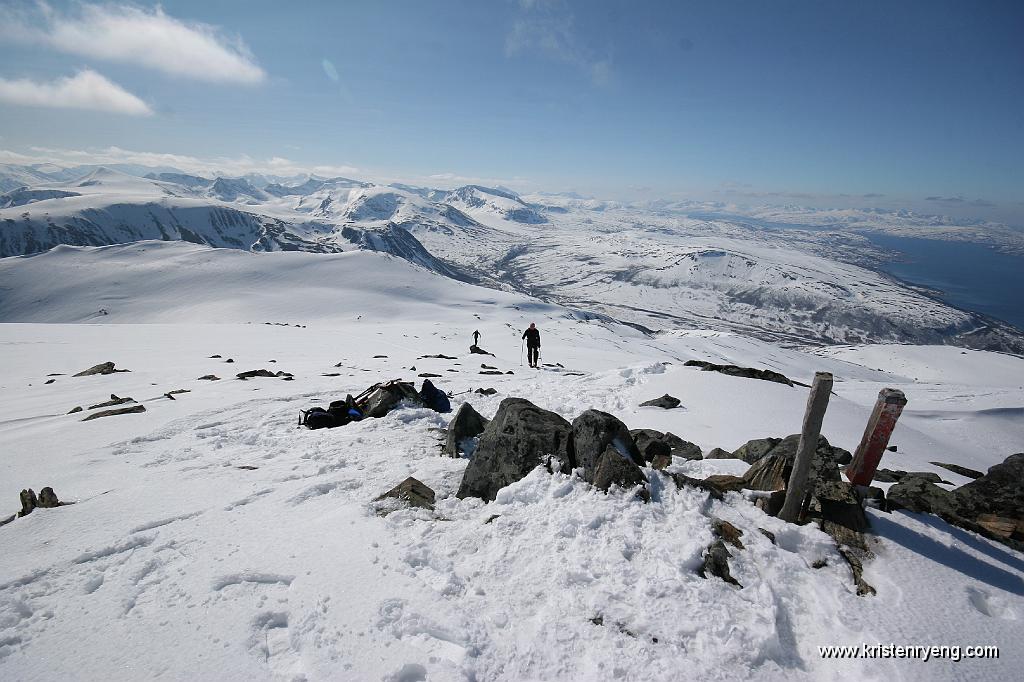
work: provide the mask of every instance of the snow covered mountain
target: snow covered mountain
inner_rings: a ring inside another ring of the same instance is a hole
[[[645,503],[626,488],[604,493],[571,473],[538,466],[489,501],[455,496],[470,458],[441,456],[438,437],[452,416],[404,403],[384,416],[321,432],[295,428],[298,410],[354,394],[383,379],[425,376],[490,419],[508,397],[523,397],[570,420],[591,408],[610,412],[631,428],[674,432],[704,452],[800,430],[807,389],[686,368],[689,359],[767,368],[806,383],[820,369],[837,378],[822,431],[834,446],[855,448],[880,387],[900,388],[909,400],[882,465],[962,484],[970,479],[931,463],[944,462],[984,471],[1024,443],[1024,360],[1000,353],[902,345],[830,347],[809,352],[722,331],[685,327],[658,334],[525,295],[463,283],[382,252],[258,252],[173,241],[145,241],[101,247],[60,246],[40,255],[0,258],[0,321],[5,368],[0,378],[0,521],[15,510],[22,488],[51,486],[69,506],[39,509],[0,528],[0,678],[18,680],[149,678],[243,680],[726,680],[901,679],[911,681],[1014,678],[1024,626],[1024,566],[1017,552],[929,515],[868,508],[870,554],[862,576],[878,593],[860,596],[835,541],[816,526],[786,523],[754,506],[755,492],[728,493],[718,500],[699,488],[676,486],[671,475],[743,474],[742,459],[674,459],[665,472],[644,466],[652,499]],[[826,658],[818,647],[863,644],[999,646],[999,658]],[[722,520],[743,534],[728,550],[733,585],[698,572]],[[434,491],[434,509],[383,505],[374,499],[411,475]],[[747,252],[725,247],[696,257],[751,279],[762,277]],[[520,331],[532,320],[543,330],[543,369],[522,368]],[[113,394],[146,411],[82,421]],[[73,377],[81,370],[108,359],[129,372]],[[288,372],[291,378],[234,379],[236,373],[258,368]],[[666,392],[683,401],[675,410],[639,406]],[[492,357],[467,353],[475,329]],[[695,279],[705,266],[683,258],[678,267]]]
[[[785,214],[741,215],[728,213],[724,207],[695,202],[662,202],[640,207],[567,195],[536,194],[525,199],[508,190],[471,185],[448,191],[397,184],[384,186],[345,178],[300,177],[289,184],[258,176],[205,178],[164,170],[139,177],[101,167],[71,181],[39,181],[42,171],[20,166],[15,170],[34,184],[0,195],[0,256],[33,254],[60,245],[100,246],[151,239],[188,241],[217,247],[259,251],[287,250],[332,253],[359,248],[391,253],[445,275],[593,311],[653,329],[699,326],[738,332],[792,344],[882,342],[947,343],[1024,353],[1024,337],[1010,326],[950,306],[864,266],[879,262],[886,254],[851,229],[869,219],[882,223],[886,216],[861,212],[821,213],[816,230],[768,229],[763,222],[811,220],[794,208]],[[893,216],[893,231],[921,224],[914,215]]]

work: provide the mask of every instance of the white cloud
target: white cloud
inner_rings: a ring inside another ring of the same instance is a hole
[[[30,148],[31,155],[0,149],[0,162],[23,164],[50,163],[61,166],[120,164],[130,164],[153,167],[172,167],[182,171],[211,177],[218,176],[239,176],[251,173],[258,173],[287,176],[291,175],[314,174],[325,176],[358,174],[360,169],[346,165],[305,164],[281,157],[276,156],[265,159],[259,159],[244,155],[233,157],[200,157],[170,153],[129,150],[114,146],[99,149],[76,149],[37,147]]]
[[[606,86],[612,82],[613,71],[610,58],[599,59],[579,38],[575,26],[575,18],[563,0],[519,0],[520,12],[506,38],[505,49],[506,56],[510,57],[529,52],[541,52],[549,58],[575,66],[585,72],[595,85]]]
[[[207,81],[252,84],[264,81],[267,76],[241,39],[226,36],[217,28],[203,23],[183,21],[167,15],[159,5],[151,10],[125,5],[80,4],[75,13],[63,13],[41,2],[36,13],[16,12],[10,9],[0,12],[0,35],[8,39],[45,45],[67,53],[149,67],[173,75]]]
[[[60,78],[51,82],[39,82],[28,79],[11,80],[0,77],[0,101],[26,106],[93,110],[132,115],[149,115],[153,113],[149,106],[141,99],[94,71],[86,69],[73,76]]]
[[[328,59],[324,58],[321,64],[325,75],[331,80],[337,84],[340,80],[340,76],[334,64]]]

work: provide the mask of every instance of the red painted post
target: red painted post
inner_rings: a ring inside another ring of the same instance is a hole
[[[870,485],[903,407],[908,403],[903,392],[897,389],[885,388],[880,392],[864,433],[851,462],[845,470],[846,477],[854,485]]]

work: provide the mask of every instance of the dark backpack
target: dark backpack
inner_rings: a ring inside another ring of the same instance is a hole
[[[344,400],[333,401],[328,408],[314,407],[307,410],[300,411],[299,425],[310,429],[331,428],[345,425],[352,421],[362,420],[363,414],[352,397],[348,395]]]
[[[446,413],[451,412],[451,405],[448,396],[429,381],[425,379],[420,391],[420,397],[426,406],[440,413]]]
[[[323,408],[319,407],[314,407],[307,410],[300,410],[299,425],[311,429],[332,428],[340,425],[332,414]]]

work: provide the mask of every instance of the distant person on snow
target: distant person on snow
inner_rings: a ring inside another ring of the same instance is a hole
[[[524,333],[522,338],[526,340],[529,364],[530,367],[537,368],[540,345],[541,347],[539,330],[536,327],[535,323],[531,323],[529,327]]]
[[[480,336],[480,332],[479,331],[475,331],[474,330],[473,335],[474,340],[473,345],[476,346],[478,345],[478,340]]]

